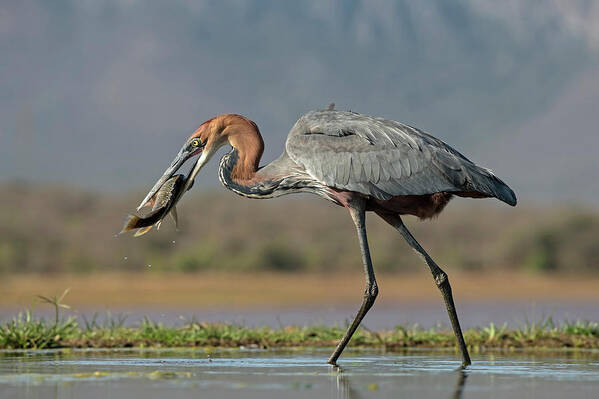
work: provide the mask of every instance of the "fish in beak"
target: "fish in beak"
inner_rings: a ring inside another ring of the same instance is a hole
[[[155,184],[137,208],[137,212],[146,206],[152,206],[152,211],[144,217],[136,215],[128,215],[121,233],[123,233],[134,229],[138,229],[135,236],[143,235],[155,225],[160,226],[161,222],[170,212],[177,224],[177,215],[175,205],[182,197],[184,193],[190,189],[198,172],[209,159],[211,154],[205,150],[207,139],[203,142],[200,138],[192,136],[181,149],[173,161],[160,178]],[[181,174],[175,174],[183,165],[186,161],[198,154],[201,155],[187,177]]]
[[[146,233],[155,225],[159,228],[162,221],[169,213],[175,222],[176,227],[178,228],[178,219],[175,205],[182,196],[186,180],[182,174],[177,174],[166,180],[166,181],[158,191],[147,203],[153,205],[152,211],[144,217],[134,215],[130,215],[126,218],[124,226],[120,233],[121,234],[131,230],[138,229],[134,236],[137,237]]]
[[[138,211],[147,204],[150,200],[160,189],[165,183],[169,179],[176,173],[187,160],[198,154],[201,154],[193,169],[190,172],[186,179],[182,193],[187,191],[193,183],[193,180],[201,168],[208,160],[207,154],[204,150],[207,140],[203,142],[198,138],[192,137],[181,149],[169,167],[167,168],[162,176],[155,184],[136,209]]]

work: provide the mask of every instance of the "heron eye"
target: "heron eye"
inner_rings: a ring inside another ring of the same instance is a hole
[[[194,147],[198,147],[200,143],[201,142],[197,139],[194,139],[191,143],[192,146]]]

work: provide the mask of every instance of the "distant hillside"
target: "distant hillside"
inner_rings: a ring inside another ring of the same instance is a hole
[[[377,1],[265,1],[228,3],[216,1],[32,1],[0,1],[0,90],[0,180],[19,178],[41,182],[66,182],[100,190],[126,190],[149,186],[170,162],[184,141],[200,123],[220,113],[238,112],[256,121],[266,141],[264,163],[279,156],[289,129],[301,114],[335,102],[338,108],[394,119],[420,128],[448,142],[469,157],[494,170],[509,183],[514,182],[520,198],[561,198],[597,203],[599,174],[596,160],[599,93],[599,2],[586,0],[554,1],[407,0]],[[202,187],[218,185],[215,158],[200,175]]]
[[[265,270],[298,271],[361,270],[361,262],[353,225],[345,210],[307,195],[270,200],[249,200],[221,191],[185,196],[178,211],[182,230],[177,233],[168,219],[159,231],[153,231],[140,238],[133,238],[131,234],[115,237],[127,212],[133,210],[143,193],[114,196],[82,191],[66,187],[34,186],[20,183],[0,184],[0,272],[82,272],[112,270],[141,270],[150,267],[161,270],[195,271],[200,270],[223,270],[242,271]],[[512,209],[497,201],[456,199],[436,221],[419,222],[406,217],[415,235],[439,263],[448,269],[488,270],[502,268],[573,272],[599,272],[599,213],[595,210],[536,207],[524,204]],[[396,232],[373,215],[368,215],[369,236],[376,270],[392,272],[422,270],[424,266]]]
[[[544,112],[515,129],[506,129],[492,138],[477,155],[476,159],[493,168],[510,183],[517,192],[547,201],[584,201],[597,204],[599,196],[599,159],[597,153],[599,146],[599,115],[597,111],[599,104],[599,67],[586,72],[566,88],[563,94]]]

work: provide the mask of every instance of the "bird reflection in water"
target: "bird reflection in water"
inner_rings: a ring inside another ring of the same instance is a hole
[[[349,376],[343,372],[342,367],[338,366],[332,366],[332,377],[334,380],[332,386],[332,393],[331,398],[342,399],[358,399],[362,398],[359,392],[351,385]]]
[[[458,377],[454,391],[452,397],[454,399],[460,399],[462,398],[466,383],[466,380],[468,376],[468,372],[462,369],[461,369],[457,371],[458,375]]]
[[[333,367],[332,376],[333,380],[331,386],[332,387],[331,398],[342,399],[360,399],[364,397],[351,383],[351,379],[349,375],[344,372],[342,368],[337,366],[338,367]],[[467,371],[461,369],[457,371],[457,380],[454,388],[450,396],[446,397],[453,399],[462,399],[468,375]],[[373,385],[368,389],[377,389],[378,385]],[[445,396],[439,396],[442,398]]]

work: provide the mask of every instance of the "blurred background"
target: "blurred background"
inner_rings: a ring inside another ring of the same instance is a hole
[[[35,294],[53,295],[72,288],[66,300],[76,312],[120,312],[133,319],[147,315],[172,324],[182,315],[195,315],[201,319],[266,324],[343,323],[359,307],[362,291],[362,268],[353,225],[343,209],[305,195],[258,202],[238,197],[218,184],[216,159],[205,169],[179,207],[180,232],[170,222],[142,237],[116,236],[127,213],[132,212],[193,130],[204,121],[220,113],[241,113],[258,123],[267,145],[262,164],[280,155],[287,133],[300,114],[336,103],[335,107],[403,121],[439,137],[479,164],[491,168],[516,191],[520,203],[515,209],[493,200],[455,199],[437,220],[421,222],[407,218],[415,236],[451,277],[459,312],[467,326],[537,317],[599,319],[599,213],[598,209],[599,147],[599,2],[582,0],[510,1],[350,1],[256,2],[168,1],[7,1],[0,3],[0,288],[0,317],[34,305]],[[389,328],[398,323],[446,323],[443,304],[422,262],[392,229],[372,216],[368,219],[374,266],[380,276],[381,298],[365,322],[371,328]]]

